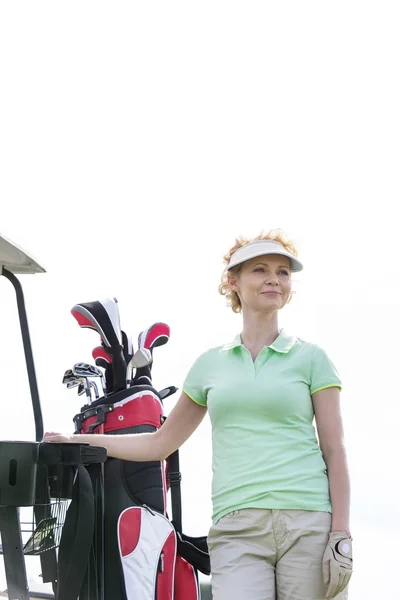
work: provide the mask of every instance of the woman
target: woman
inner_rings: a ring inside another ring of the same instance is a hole
[[[185,442],[209,412],[212,426],[213,463],[213,522],[208,538],[211,561],[213,600],[317,600],[325,598],[347,598],[347,587],[352,571],[352,550],[349,526],[349,478],[344,447],[340,405],[341,382],[331,361],[320,347],[292,336],[278,327],[278,313],[290,300],[292,292],[291,275],[303,269],[293,245],[279,230],[250,240],[240,238],[225,257],[226,267],[219,290],[226,297],[234,312],[243,314],[242,332],[230,343],[208,350],[197,359],[187,375],[181,396],[166,422],[157,432],[148,434],[101,436],[82,435],[78,440],[106,447],[109,456],[136,461],[163,460]],[[49,441],[73,441],[75,437],[49,433],[44,436]],[[312,423],[315,416],[319,443]]]

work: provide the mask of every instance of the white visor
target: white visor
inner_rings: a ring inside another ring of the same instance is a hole
[[[284,249],[284,247],[278,242],[271,240],[257,240],[240,248],[233,254],[227,267],[228,270],[246,261],[259,256],[272,254],[285,256],[289,259],[292,272],[300,272],[303,268],[302,263],[295,257]]]

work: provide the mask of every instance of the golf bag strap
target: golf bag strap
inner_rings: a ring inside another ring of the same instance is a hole
[[[72,498],[66,517],[60,541],[58,567],[58,583],[56,600],[77,600],[79,596],[84,581],[93,540],[94,528],[94,499],[91,479],[85,467],[80,464],[77,468],[75,483],[73,487]]]
[[[177,450],[167,458],[169,471],[168,476],[170,484],[171,493],[172,523],[177,533],[177,549],[180,556],[196,569],[207,575],[210,575],[211,567],[206,536],[193,538],[183,534],[182,529],[181,489],[181,477],[179,461],[179,451]]]
[[[172,522],[177,533],[182,534],[182,520],[181,497],[181,477],[179,461],[179,450],[177,450],[168,457],[169,470],[168,475],[171,491]]]

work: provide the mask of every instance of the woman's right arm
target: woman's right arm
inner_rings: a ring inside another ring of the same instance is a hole
[[[207,411],[207,407],[199,405],[183,392],[178,401],[163,425],[156,432],[148,433],[113,435],[81,434],[71,435],[64,435],[52,432],[45,434],[44,441],[55,442],[64,442],[87,443],[93,446],[98,446],[106,448],[108,456],[130,461],[141,462],[164,460],[185,442],[201,423]]]

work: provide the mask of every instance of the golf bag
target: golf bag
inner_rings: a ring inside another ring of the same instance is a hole
[[[79,600],[199,600],[200,594],[197,571],[210,575],[210,566],[206,537],[190,538],[182,533],[179,455],[177,450],[165,461],[137,462],[108,458],[102,467],[88,465],[87,470],[91,480],[96,508],[94,534],[89,555],[81,558],[87,563],[84,574],[80,563],[83,578]],[[152,385],[151,370],[152,350],[169,340],[169,328],[163,323],[156,324],[139,335],[139,350],[145,348],[148,352],[139,353],[135,364],[132,344],[124,332],[120,332],[115,300],[78,305],[71,310],[81,326],[90,327],[100,333],[102,345],[94,349],[93,354],[97,365],[101,365],[106,373],[105,395],[84,406],[74,418],[75,433],[89,433],[106,435],[148,433],[157,431],[165,421],[163,400],[176,391],[174,385],[159,392]],[[171,494],[172,520],[167,513],[167,493]],[[58,600],[70,600],[67,595],[60,593]],[[143,356],[151,357],[149,364],[144,364]],[[133,361],[134,369],[130,370],[129,364]],[[63,561],[68,551],[64,550]]]

